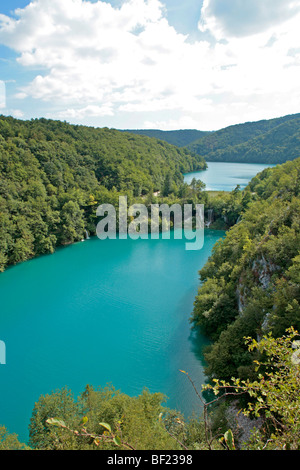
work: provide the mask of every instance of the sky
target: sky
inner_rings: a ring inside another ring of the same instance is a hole
[[[273,118],[300,112],[300,0],[77,0],[0,0],[0,114],[10,115],[20,119],[45,118],[62,120],[75,124],[122,129],[156,129],[169,130],[184,129],[215,130],[239,123]]]

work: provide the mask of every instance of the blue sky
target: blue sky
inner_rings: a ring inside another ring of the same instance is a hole
[[[0,113],[23,119],[43,117],[99,127],[130,128],[188,129],[213,130],[237,123],[271,118],[300,112],[300,0],[69,0],[2,0],[0,7]]]

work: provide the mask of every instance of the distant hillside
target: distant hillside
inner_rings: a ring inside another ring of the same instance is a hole
[[[209,134],[209,132],[202,131],[196,130],[177,130],[173,131],[151,130],[126,130],[122,132],[127,132],[135,134],[140,135],[151,137],[165,141],[171,144],[179,147],[183,147],[187,146],[193,142]]]
[[[296,114],[274,119],[248,123],[231,126],[209,134],[186,146],[188,150],[202,156],[208,161],[220,161],[254,163],[270,163],[272,164],[283,163],[289,160],[293,160],[300,156],[300,114]]]

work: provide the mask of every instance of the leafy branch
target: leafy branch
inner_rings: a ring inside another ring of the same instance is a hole
[[[82,427],[80,431],[74,430],[67,426],[63,420],[56,418],[50,418],[46,420],[47,424],[55,426],[69,431],[77,437],[82,437],[92,439],[94,444],[98,447],[101,442],[106,443],[113,443],[117,447],[122,447],[126,449],[133,450],[137,450],[122,439],[122,435],[119,422],[117,425],[118,433],[113,433],[110,424],[102,422],[99,423],[105,430],[102,435],[98,435],[94,433],[88,433],[86,426],[88,421],[88,417],[84,417],[82,421]]]
[[[203,407],[205,433],[206,441],[209,450],[212,450],[213,443],[217,438],[221,443],[225,442],[228,449],[234,451],[235,447],[233,435],[231,430],[229,430],[220,438],[217,436],[213,436],[212,434],[209,416],[209,407],[220,399],[218,398],[209,402],[207,402],[203,399],[196,386],[194,382],[186,371],[181,370],[179,371],[186,375],[190,382],[197,396],[201,402]],[[204,386],[203,389],[204,391]]]

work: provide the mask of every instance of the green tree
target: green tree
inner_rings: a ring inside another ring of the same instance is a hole
[[[85,226],[83,216],[83,212],[80,208],[77,202],[69,201],[63,205],[61,212],[61,226],[62,228],[60,236],[60,242],[63,244],[71,243],[79,240],[84,237],[84,228]]]
[[[49,417],[59,416],[70,426],[78,425],[80,408],[74,400],[72,392],[68,388],[64,388],[58,391],[40,397],[38,401],[35,405],[32,414],[29,427],[29,444],[32,449],[56,450],[60,450],[73,447],[76,443],[75,437],[70,433],[66,433],[59,429],[54,429],[46,423]]]
[[[4,426],[0,426],[0,451],[7,450],[19,451],[20,450],[30,450],[30,448],[26,445],[25,444],[20,442],[18,437],[16,434],[12,434],[8,432],[8,431]]]
[[[180,449],[177,428],[181,428],[177,421],[178,415],[164,406],[165,398],[162,394],[156,393],[152,394],[145,390],[139,397],[130,397],[110,387],[96,389],[88,385],[77,402],[69,390],[63,389],[52,394],[40,397],[34,408],[30,424],[30,444],[32,448],[37,449],[77,450],[82,449],[114,450],[119,447],[143,450],[156,450]],[[168,421],[168,427],[174,432],[175,438],[164,426],[162,417],[166,417]]]

